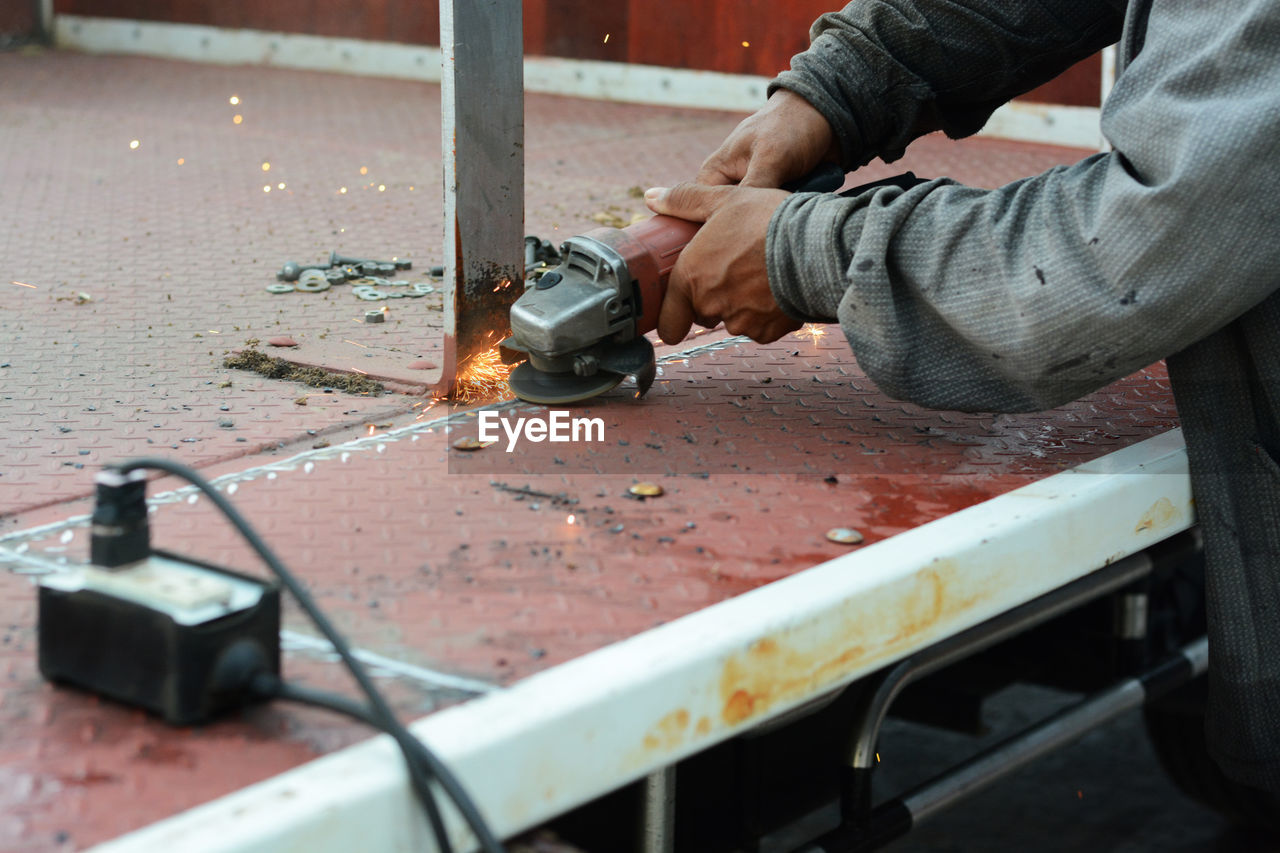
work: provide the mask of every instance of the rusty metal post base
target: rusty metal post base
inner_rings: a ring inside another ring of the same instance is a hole
[[[437,397],[456,398],[462,380],[485,359],[496,363],[496,345],[507,335],[510,307],[522,289],[524,262],[523,218],[524,207],[522,6],[517,0],[445,0],[440,7],[441,19],[445,250],[445,336],[441,378],[434,392]]]

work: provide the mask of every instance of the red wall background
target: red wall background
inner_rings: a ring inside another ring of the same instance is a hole
[[[526,54],[635,63],[771,76],[788,65],[790,57],[805,48],[809,24],[823,12],[840,7],[840,0],[696,0],[613,0],[524,0],[525,50]],[[58,13],[199,24],[434,45],[438,43],[438,0],[142,0],[55,0]],[[1028,101],[1097,106],[1101,63],[1094,56],[1028,96]]]
[[[0,3],[0,42],[4,42],[4,37],[24,38],[35,35],[38,28],[38,23],[35,0],[6,0]]]

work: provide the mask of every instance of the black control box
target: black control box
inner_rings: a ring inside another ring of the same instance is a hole
[[[152,551],[140,560],[111,568],[89,565],[45,576],[40,580],[38,606],[38,665],[44,678],[76,686],[153,712],[173,724],[192,725],[248,702],[247,683],[258,674],[280,674],[280,598],[278,585],[160,551]]]

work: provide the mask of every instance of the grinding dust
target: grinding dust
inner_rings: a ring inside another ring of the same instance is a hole
[[[379,382],[357,375],[325,371],[319,368],[298,366],[253,349],[247,349],[224,358],[223,367],[250,370],[268,378],[300,382],[312,387],[337,389],[354,394],[376,395],[384,392],[384,386]]]

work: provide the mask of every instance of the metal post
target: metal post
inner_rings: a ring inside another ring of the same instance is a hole
[[[440,5],[441,22],[445,280],[450,289],[445,300],[445,340],[442,378],[436,392],[443,397],[452,393],[471,359],[495,347],[508,331],[510,305],[522,290],[524,245],[523,75],[522,6],[520,0],[443,0]]]
[[[31,0],[35,21],[35,32],[41,40],[47,44],[52,45],[54,41],[54,32],[53,21],[54,15],[53,0]]]
[[[642,807],[641,834],[639,846],[641,853],[671,853],[674,849],[675,793],[676,778],[674,765],[669,765],[646,776],[642,783]]]

